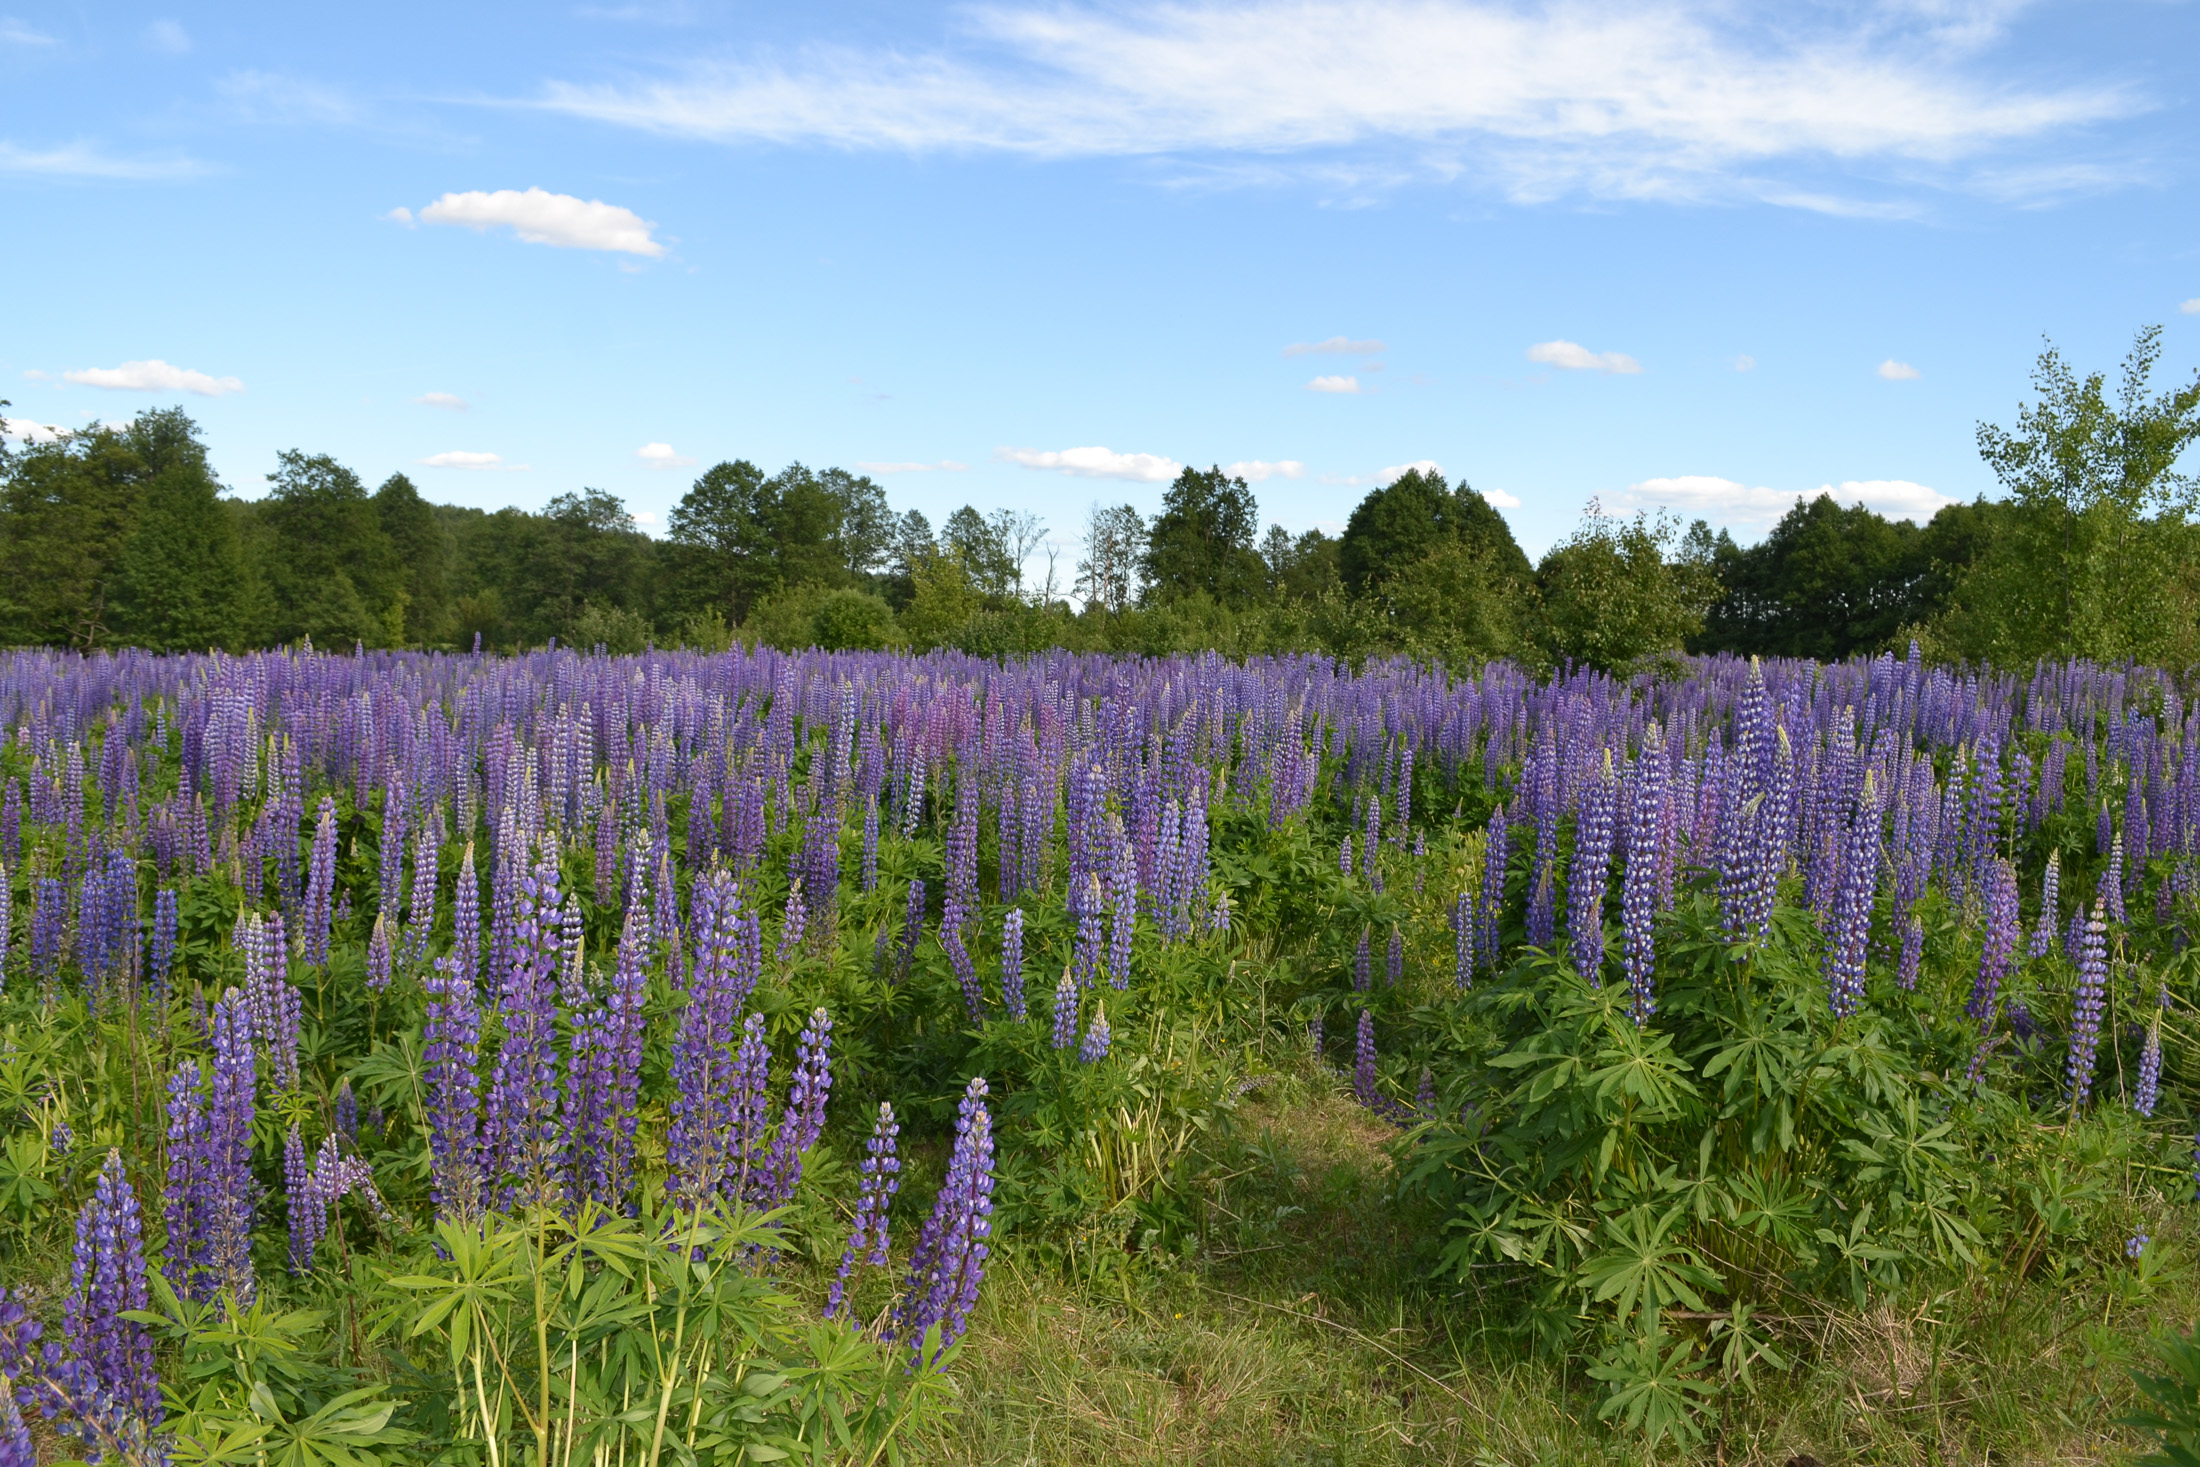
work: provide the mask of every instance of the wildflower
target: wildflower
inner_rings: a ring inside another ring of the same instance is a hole
[[[855,1217],[823,1314],[829,1319],[837,1314],[843,1302],[846,1285],[859,1260],[880,1268],[888,1262],[890,1244],[888,1210],[898,1186],[900,1165],[895,1145],[899,1129],[891,1104],[881,1102],[860,1168],[859,1193]]]
[[[2107,976],[2105,933],[2105,902],[2097,902],[2081,942],[2076,990],[2073,1005],[2071,1038],[2066,1067],[2067,1096],[2074,1110],[2083,1107],[2090,1093],[2104,1005]]]
[[[943,1351],[962,1334],[979,1289],[989,1245],[994,1151],[984,1077],[972,1077],[961,1103],[955,1140],[946,1178],[912,1255],[903,1296],[892,1317],[886,1338],[908,1340],[920,1364],[931,1363],[924,1355],[927,1333],[939,1326],[938,1349]]]
[[[1109,1055],[1111,1035],[1105,1014],[1104,1004],[1097,1004],[1079,1048],[1079,1060],[1087,1064],[1096,1063]]]

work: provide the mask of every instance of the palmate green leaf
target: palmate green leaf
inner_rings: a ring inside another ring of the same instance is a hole
[[[1723,1280],[1677,1237],[1687,1209],[1677,1205],[1661,1213],[1646,1204],[1604,1221],[1602,1233],[1612,1246],[1581,1264],[1579,1280],[1599,1302],[1614,1302],[1619,1323],[1625,1325],[1639,1305],[1652,1317],[1676,1302],[1698,1311],[1706,1307],[1699,1289],[1716,1289]]]
[[[1691,1445],[1703,1435],[1695,1420],[1696,1399],[1713,1394],[1715,1388],[1690,1370],[1697,1344],[1687,1337],[1676,1340],[1659,1331],[1624,1341],[1605,1352],[1588,1374],[1611,1388],[1598,1413],[1600,1420],[1620,1419],[1628,1427],[1643,1434],[1650,1449],[1669,1436]]]

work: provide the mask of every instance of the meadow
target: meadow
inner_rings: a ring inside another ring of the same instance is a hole
[[[0,1467],[89,1459],[291,1467],[865,1463],[2097,1462],[2200,1446],[2195,1191],[2194,925],[2200,922],[2200,717],[2189,678],[2146,667],[2044,662],[2024,678],[1889,656],[1836,663],[1672,657],[1633,675],[1284,657],[722,652],[329,655],[304,647],[236,657],[13,651],[0,666]]]

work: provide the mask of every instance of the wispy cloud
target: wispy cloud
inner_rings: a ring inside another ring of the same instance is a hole
[[[152,49],[171,55],[187,55],[193,50],[192,40],[182,25],[173,19],[158,19],[146,26],[142,34],[145,44]]]
[[[343,126],[363,121],[363,108],[350,94],[334,86],[282,73],[246,69],[229,73],[216,81],[213,87],[242,120],[265,124]]]
[[[661,259],[667,248],[651,236],[655,226],[623,207],[531,187],[525,190],[449,192],[418,211],[417,218],[422,223],[460,225],[480,232],[498,228],[510,229],[522,241],[564,248],[623,253]],[[416,216],[401,206],[387,217],[409,225]]]
[[[1732,366],[1736,372],[1746,373],[1754,370],[1757,365],[1756,359],[1748,354],[1740,354],[1733,359]]]
[[[1249,460],[1231,463],[1225,471],[1229,476],[1243,479],[1250,483],[1260,483],[1272,478],[1295,480],[1303,477],[1305,470],[1304,462],[1293,460],[1271,461]]]
[[[445,468],[479,471],[513,472],[526,471],[529,465],[506,465],[500,455],[492,452],[452,450],[431,455],[418,461],[422,467]]]
[[[1643,370],[1636,359],[1626,353],[1616,352],[1597,353],[1573,342],[1560,339],[1537,344],[1527,350],[1526,357],[1531,361],[1567,370],[1626,375],[1638,374]]]
[[[2200,296],[2182,302],[2179,308],[2181,313],[2191,315],[2200,315]]]
[[[153,157],[121,157],[106,152],[94,144],[80,141],[48,148],[27,148],[0,139],[0,175],[13,175],[127,181],[167,181],[199,177],[208,171],[204,164],[183,156]]]
[[[1119,453],[1105,447],[1089,446],[1050,451],[1002,447],[995,450],[995,460],[1017,464],[1028,469],[1054,471],[1076,477],[1117,479],[1151,483],[1170,482],[1182,471],[1183,465],[1167,457],[1148,453]]]
[[[105,389],[150,392],[186,392],[203,396],[215,397],[244,392],[244,383],[234,376],[216,377],[200,371],[178,367],[158,359],[125,362],[114,368],[90,368],[65,371],[61,375],[66,382]]]
[[[1876,372],[1880,378],[1890,381],[1900,381],[1915,380],[1921,377],[1919,370],[1909,364],[1891,358],[1884,361],[1877,367]]]
[[[70,430],[60,425],[44,424],[25,418],[0,418],[0,437],[12,438],[22,442],[41,443],[53,441]]]
[[[1379,340],[1355,340],[1339,335],[1314,343],[1297,343],[1286,347],[1282,354],[1287,358],[1318,354],[1373,356],[1383,353],[1386,349],[1385,343]]]
[[[1308,390],[1323,393],[1349,395],[1361,393],[1361,386],[1355,375],[1319,375],[1306,384]]]
[[[1648,6],[1615,2],[1506,4],[1498,0],[1369,0],[1325,7],[1296,0],[1227,0],[1214,4],[1027,4],[972,9],[966,30],[934,48],[909,52],[827,45],[700,60],[666,72],[600,83],[550,82],[541,105],[613,124],[726,142],[817,143],[849,149],[999,151],[1042,157],[1226,156],[1286,170],[1295,156],[1385,145],[1410,151],[1420,176],[1476,175],[1521,200],[1580,193],[1610,197],[1774,196],[1795,191],[1778,166],[1835,166],[1961,183],[1996,152],[2140,109],[2144,99],[2115,84],[2048,86],[1985,73],[1976,40],[2005,22],[2007,11],[1919,3],[1807,9],[1777,27],[1755,24],[1746,9],[1704,0]]]
[[[29,47],[46,47],[58,44],[57,38],[35,30],[23,22],[13,17],[0,17],[0,45],[17,45]]]
[[[454,394],[437,391],[432,391],[411,399],[414,403],[452,412],[466,412],[471,405],[465,400]]]
[[[949,472],[967,471],[970,466],[966,463],[945,459],[936,462],[886,461],[856,461],[856,467],[866,473],[875,474],[897,474],[944,471]]]
[[[660,470],[678,469],[694,465],[697,460],[677,453],[668,442],[649,442],[636,451],[636,455],[648,468]]]
[[[1632,485],[1614,498],[1617,509],[1669,509],[1747,531],[1767,530],[1799,500],[1826,493],[1842,504],[1862,504],[1881,514],[1923,523],[1941,508],[1957,501],[1919,483],[1899,480],[1845,481],[1807,491],[1777,490],[1714,476],[1689,475],[1645,480]]]

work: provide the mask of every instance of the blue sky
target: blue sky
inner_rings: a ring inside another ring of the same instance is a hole
[[[1350,3],[660,4],[137,7],[0,0],[0,258],[9,287],[0,384],[17,435],[179,403],[201,421],[224,480],[252,496],[284,447],[332,452],[373,482],[402,469],[432,498],[491,507],[600,486],[657,528],[699,467],[722,458],[870,467],[899,507],[1033,507],[1066,542],[1095,499],[1153,506],[1179,463],[1243,465],[1270,520],[1337,526],[1364,490],[1404,464],[1431,460],[1493,498],[1532,552],[1563,536],[1592,497],[1617,510],[1664,504],[1754,538],[1795,494],[1825,487],[1900,514],[1992,490],[1972,443],[1976,419],[2011,419],[2044,332],[2081,366],[2111,367],[2142,323],[2166,323],[2165,367],[2182,378],[2200,361],[2200,234],[2193,151],[2200,9],[2168,0],[1544,4],[1401,0]]]

